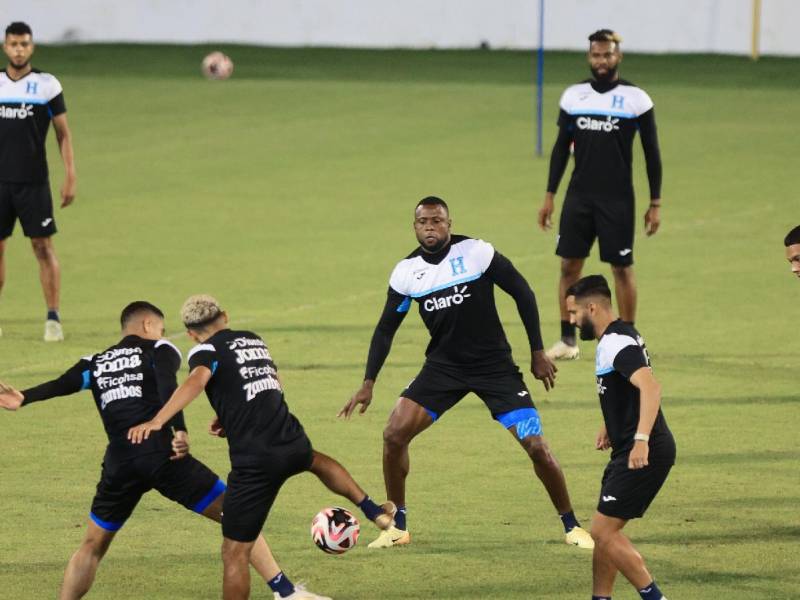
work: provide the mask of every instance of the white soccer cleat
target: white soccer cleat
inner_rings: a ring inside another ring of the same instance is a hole
[[[577,345],[571,346],[560,340],[546,351],[546,356],[552,360],[574,360],[580,358],[580,350]]]
[[[333,600],[332,598],[316,594],[306,589],[303,584],[297,584],[295,587],[295,591],[290,595],[282,598],[278,592],[274,592],[274,600]]]
[[[377,539],[367,545],[371,549],[382,548],[388,548],[390,547],[409,544],[411,540],[410,533],[392,526],[388,529],[381,532]]]
[[[395,525],[394,517],[397,512],[397,507],[393,502],[388,501],[380,506],[383,511],[383,513],[374,519],[374,523],[380,530],[387,530]]]
[[[45,324],[44,341],[47,342],[56,342],[63,341],[64,337],[62,325],[59,321],[48,319]]]
[[[576,526],[565,535],[565,543],[569,545],[573,545],[583,549],[593,549],[595,545],[590,533],[578,526]]]

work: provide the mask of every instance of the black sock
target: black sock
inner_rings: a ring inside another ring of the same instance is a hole
[[[561,320],[561,340],[568,345],[572,346],[576,345],[576,327],[568,321]]]
[[[59,322],[60,322],[59,314],[57,309],[48,309],[47,316],[47,320],[53,320]]]
[[[592,595],[592,600],[612,600],[611,596],[602,596]]]
[[[575,527],[579,526],[579,523],[577,519],[574,514],[574,511],[570,511],[559,515],[561,519],[566,533],[568,533]]]
[[[653,580],[648,586],[639,590],[640,597],[644,600],[661,600],[663,596],[662,592],[660,590]]]
[[[291,581],[280,571],[277,576],[267,582],[268,585],[273,592],[278,593],[280,597],[286,597],[294,593],[295,589]]]

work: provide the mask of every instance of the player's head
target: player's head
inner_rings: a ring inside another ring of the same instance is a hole
[[[612,306],[610,289],[606,280],[602,275],[591,275],[584,277],[568,288],[566,295],[567,309],[571,322],[579,327],[581,340],[597,339],[597,322],[601,320],[609,320]]]
[[[449,243],[451,223],[448,206],[443,199],[433,196],[428,196],[419,201],[415,208],[414,229],[418,240],[423,250],[431,253],[436,252]]]
[[[29,63],[34,50],[34,45],[32,39],[32,30],[25,22],[13,22],[6,28],[3,46],[4,51],[11,65],[17,69],[24,69]]]
[[[122,311],[120,318],[121,329],[125,333],[131,335],[136,335],[145,339],[157,340],[162,338],[165,332],[164,321],[164,314],[158,307],[146,301],[134,301],[126,306]]]
[[[785,237],[784,242],[786,249],[786,255],[787,259],[790,263],[792,272],[798,277],[800,277],[800,224],[798,226],[792,229]]]
[[[218,331],[227,327],[228,319],[226,312],[222,309],[216,299],[209,295],[201,294],[191,296],[185,301],[181,309],[181,318],[189,336],[197,342],[202,342]]]
[[[601,29],[596,31],[589,36],[589,43],[588,58],[592,74],[596,80],[606,82],[616,80],[618,66],[622,59],[622,53],[620,46],[622,39],[620,35],[609,29]]]

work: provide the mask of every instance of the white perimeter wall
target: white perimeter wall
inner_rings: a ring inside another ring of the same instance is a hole
[[[196,43],[218,41],[281,46],[344,46],[349,47],[472,48],[484,41],[497,48],[532,48],[538,46],[538,0],[31,0],[15,2],[5,0],[2,15],[7,21],[20,19],[30,23],[38,42],[99,41]],[[545,0],[545,44],[548,49],[585,49],[587,33],[601,27],[610,27],[623,34],[626,50],[653,52],[710,52],[750,54],[753,0]],[[761,53],[800,56],[800,36],[796,33],[800,19],[800,0],[762,0]]]

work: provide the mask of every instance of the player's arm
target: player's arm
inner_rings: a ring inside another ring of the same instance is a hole
[[[640,415],[633,448],[629,454],[628,468],[633,469],[639,469],[648,465],[649,447],[649,436],[658,414],[661,402],[661,387],[655,378],[645,356],[642,348],[637,345],[631,345],[620,350],[614,360],[614,368],[640,390]]]
[[[655,119],[654,109],[652,108],[636,118],[641,137],[641,141],[645,157],[646,167],[650,190],[650,205],[645,215],[645,228],[647,236],[656,233],[660,225],[660,216],[662,173],[662,166]]]
[[[188,378],[176,390],[170,399],[161,409],[154,418],[147,422],[129,429],[128,439],[137,444],[149,438],[150,431],[159,431],[176,415],[192,402],[205,388],[212,375],[212,371],[208,367],[200,365],[192,369]]]
[[[89,387],[91,363],[87,360],[82,359],[58,378],[24,390],[19,391],[10,386],[0,383],[0,407],[12,411],[29,404],[57,397],[70,395]]]
[[[554,385],[557,368],[547,357],[544,352],[539,315],[535,295],[529,284],[508,258],[496,251],[485,274],[514,299],[528,337],[531,353],[531,371],[538,380],[542,381],[546,390],[551,389]]]
[[[68,124],[63,94],[60,92],[48,102],[48,108],[52,116],[52,121],[60,153],[65,171],[65,178],[61,188],[62,208],[70,205],[74,200],[76,193],[77,181],[71,131]]]
[[[573,140],[573,135],[569,115],[561,108],[558,121],[558,134],[551,153],[547,188],[543,205],[538,214],[539,227],[546,231],[552,227],[552,215],[554,211],[554,197],[567,166],[570,154],[570,146]]]
[[[166,404],[178,386],[177,379],[177,371],[179,370],[182,358],[178,349],[170,342],[166,340],[158,340],[154,352],[154,366],[157,390],[162,404]],[[166,425],[174,431],[171,444],[173,452],[171,459],[176,460],[183,458],[189,454],[190,446],[183,411],[179,411]]]
[[[399,293],[390,287],[387,294],[387,299],[382,313],[374,332],[370,343],[364,380],[360,388],[337,414],[338,417],[349,418],[360,403],[361,406],[359,413],[364,414],[372,400],[372,391],[377,377],[390,352],[393,339],[408,311],[410,306],[410,298]]]

